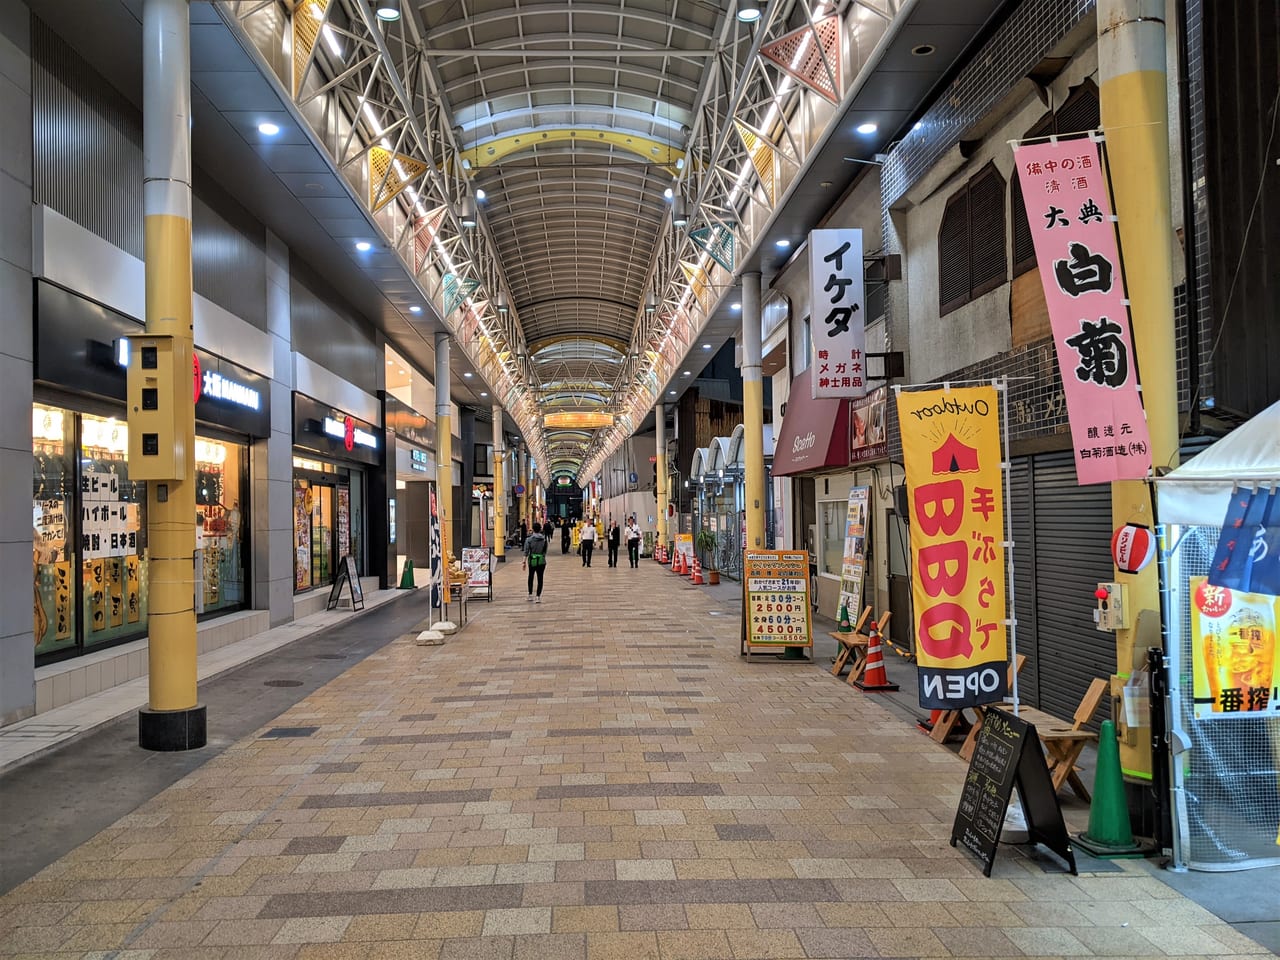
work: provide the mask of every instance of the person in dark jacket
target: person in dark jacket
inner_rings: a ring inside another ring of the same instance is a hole
[[[616,521],[611,521],[610,527],[607,534],[608,552],[608,567],[617,567],[619,550],[621,543],[621,530]]]
[[[568,554],[571,544],[571,525],[566,517],[561,524],[561,544],[562,554]]]
[[[548,540],[538,524],[534,522],[531,532],[525,541],[523,567],[528,570],[528,600],[540,604],[547,559]],[[535,596],[534,589],[535,574],[537,583],[537,590]]]

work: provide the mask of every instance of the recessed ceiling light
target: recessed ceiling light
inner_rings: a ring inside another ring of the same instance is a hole
[[[686,370],[684,371],[683,371],[682,375],[686,377],[691,376],[691,371],[687,370]]]
[[[678,393],[675,389],[669,391],[669,395],[674,396]]]
[[[378,0],[376,7],[376,16],[381,20],[388,22],[399,20],[401,16],[400,4],[400,0]]]
[[[791,240],[784,238],[775,241],[775,246],[780,249],[788,249],[791,245]]]
[[[746,23],[754,23],[760,19],[762,12],[758,0],[739,0],[736,16],[739,21]]]
[[[257,129],[262,134],[266,136],[275,136],[280,132],[280,128],[278,124],[268,121],[260,122]]]
[[[404,375],[406,374],[406,370],[402,369],[400,369],[399,372],[399,374]]]
[[[705,350],[709,350],[712,348],[710,343],[705,343],[703,344],[702,345],[702,349]]]
[[[912,129],[915,131],[921,129],[923,125],[923,121],[917,121],[914,125]]]
[[[911,51],[913,55],[922,57],[931,55],[936,51],[936,47],[932,44],[927,43],[914,46]]]
[[[483,391],[480,394],[481,397],[488,397],[489,395],[487,392]]]
[[[823,189],[829,189],[833,186],[833,182],[829,180],[825,180],[820,182],[819,186]]]
[[[485,200],[487,196],[486,192],[482,188],[477,188],[475,192],[476,199],[479,201]]]
[[[736,312],[741,310],[741,302],[735,302],[730,305],[731,310]]]
[[[469,379],[473,377],[473,373],[469,371],[463,373],[463,377]]]
[[[416,304],[409,307],[409,311],[414,314],[420,314],[422,311],[422,307]]]
[[[356,249],[360,252],[369,252],[372,248],[372,244],[367,241],[360,241],[355,244]]]
[[[665,199],[671,199],[674,195],[673,188],[669,187],[664,190],[663,195]]]
[[[393,361],[388,359],[387,361],[386,359],[386,364],[389,366],[393,365]]]
[[[878,126],[873,122],[866,122],[858,125],[855,129],[859,134],[868,135],[873,134],[878,131]]]

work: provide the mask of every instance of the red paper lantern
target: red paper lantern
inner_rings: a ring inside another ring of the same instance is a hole
[[[1111,553],[1117,569],[1126,574],[1136,574],[1146,567],[1154,557],[1156,541],[1153,531],[1148,527],[1138,524],[1128,523],[1116,530],[1111,541]]]

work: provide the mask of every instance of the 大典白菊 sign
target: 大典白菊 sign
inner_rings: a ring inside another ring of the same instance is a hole
[[[1079,484],[1145,478],[1152,463],[1148,430],[1139,392],[1123,277],[1107,187],[1097,143],[1091,138],[1024,144],[1015,150],[1015,161],[1047,305],[1066,402]]]

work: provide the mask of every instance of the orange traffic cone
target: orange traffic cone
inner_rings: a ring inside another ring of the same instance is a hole
[[[672,568],[672,572],[678,575],[682,575],[683,554],[677,550],[673,556]]]
[[[917,722],[917,726],[926,732],[931,732],[938,721],[944,712],[941,708],[936,708],[931,710],[930,717],[926,720],[922,719]]]
[[[700,564],[696,555],[686,561],[685,573],[692,581],[700,572]]]
[[[854,682],[857,687],[868,692],[886,692],[899,690],[899,685],[888,681],[883,656],[880,636],[877,623],[872,621],[869,628],[867,661],[862,677]]]
[[[693,569],[691,582],[695,585],[701,585],[705,584],[702,574],[702,570],[700,561],[695,555],[693,562]]]

